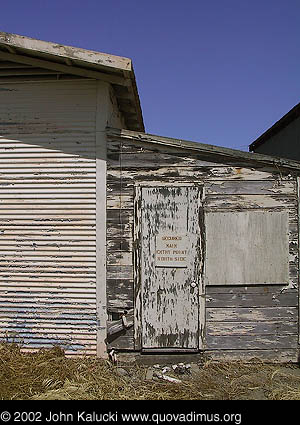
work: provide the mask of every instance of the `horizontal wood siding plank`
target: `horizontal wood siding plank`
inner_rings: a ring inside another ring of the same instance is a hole
[[[249,209],[256,208],[254,209],[271,208],[296,208],[296,196],[287,196],[274,194],[269,196],[263,195],[225,195],[227,196],[219,195],[213,195],[207,196],[205,202],[205,206],[209,208],[226,209],[234,210],[238,209]]]
[[[133,168],[127,169],[122,168],[122,179],[126,180],[127,179],[135,182],[148,182],[160,180],[161,181],[175,181],[179,182],[186,181],[195,181],[200,180],[204,181],[221,180],[276,180],[276,174],[248,168],[234,167],[223,165],[218,167],[157,167],[155,170],[151,169],[137,169]],[[108,178],[116,178],[120,177],[120,170],[112,168],[109,168],[108,173]]]
[[[217,361],[248,361],[267,362],[284,363],[293,362],[295,363],[299,361],[298,349],[274,349],[269,350],[265,349],[255,350],[254,349],[246,350],[239,349],[233,350],[207,350],[205,354],[210,359]]]
[[[133,308],[133,279],[124,279],[116,278],[114,279],[107,279],[107,305],[108,311],[112,311],[128,309]]]
[[[237,295],[239,294],[244,295],[253,294],[253,298],[257,294],[275,295],[276,298],[281,292],[283,296],[290,293],[290,292],[297,293],[297,288],[287,288],[286,285],[281,285],[283,286],[276,285],[276,287],[269,285],[261,286],[263,285],[257,285],[229,286],[225,286],[222,285],[218,286],[206,286],[206,294],[208,297],[213,296],[217,296],[223,294],[228,294]]]
[[[108,199],[107,220],[108,225],[107,254],[109,266],[122,266],[114,271],[110,268],[111,278],[108,282],[108,308],[116,312],[122,312],[122,308],[132,308],[134,304],[133,296],[133,281],[128,274],[125,280],[116,274],[133,265],[133,241],[132,236],[134,223],[133,198],[134,186],[149,186],[196,183],[204,185],[204,206],[206,212],[223,211],[252,211],[279,212],[286,211],[288,215],[289,258],[289,270],[288,283],[284,282],[271,286],[266,282],[259,285],[248,284],[233,286],[206,286],[206,301],[205,352],[213,358],[230,360],[258,358],[263,360],[280,361],[297,360],[298,306],[298,224],[297,198],[295,178],[286,171],[275,169],[271,166],[262,165],[253,167],[245,165],[242,161],[220,161],[215,154],[207,155],[161,144],[152,144],[140,138],[109,136],[108,151],[107,190]],[[116,337],[109,347],[124,349],[134,349],[132,340],[127,333]]]
[[[108,338],[108,349],[127,350],[134,350],[134,343],[133,328],[130,328],[130,329],[122,331],[117,334],[113,335],[112,337]]]
[[[266,335],[264,334],[257,337],[250,335],[218,336],[214,336],[208,335],[206,338],[207,349],[214,349],[223,350],[230,349],[230,350],[242,348],[248,350],[253,350],[260,349],[262,350],[275,348],[278,349],[284,349],[297,348],[297,342],[298,338],[297,334],[291,335],[280,335],[276,336],[272,335]]]
[[[117,251],[112,251],[107,253],[107,264],[110,265],[120,265],[131,266],[133,262],[133,253],[131,252]],[[1,254],[0,257],[1,259]]]
[[[107,212],[107,222],[110,227],[111,223],[115,223],[117,225],[131,223],[133,223],[133,218],[134,214],[133,209],[109,209],[108,207]]]
[[[244,335],[249,336],[260,338],[261,335],[267,335],[270,337],[278,335],[297,335],[298,329],[298,325],[297,321],[293,321],[289,322],[288,321],[254,322],[243,322],[239,323],[235,322],[208,322],[206,328],[206,332],[208,344],[209,344],[209,337],[214,336],[240,336]],[[220,349],[222,348],[220,345]]]
[[[246,181],[231,181],[223,180],[225,181],[211,182],[205,182],[205,190],[207,195],[224,195],[228,194],[231,195],[236,194],[241,195],[245,194],[250,195],[260,195],[264,194],[266,195],[279,194],[296,195],[296,188],[295,181],[287,181],[279,182],[278,180]]]
[[[273,288],[273,292],[269,287],[264,287],[258,292],[249,292],[238,286],[235,292],[231,291],[230,293],[214,292],[210,291],[207,286],[206,304],[207,308],[213,308],[217,307],[221,308],[232,307],[247,307],[251,308],[260,307],[298,307],[298,295],[297,290],[283,291]]]
[[[132,279],[133,277],[133,266],[131,265],[128,266],[124,265],[108,265],[107,268],[107,278],[110,279]]]
[[[236,307],[238,308],[233,307],[231,308],[206,308],[206,315],[207,321],[213,321],[218,322],[231,321],[229,322],[236,321],[242,322],[253,321],[268,321],[281,320],[298,321],[298,311],[297,307],[261,307],[257,308],[253,307],[244,308]]]

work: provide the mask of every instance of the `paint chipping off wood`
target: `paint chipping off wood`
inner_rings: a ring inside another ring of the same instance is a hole
[[[241,359],[260,358],[264,360],[297,361],[298,309],[298,209],[295,172],[281,168],[281,163],[264,158],[256,163],[254,155],[247,157],[248,166],[242,158],[218,155],[211,150],[209,154],[200,147],[185,149],[180,142],[149,135],[124,131],[109,132],[108,159],[108,194],[110,198],[108,221],[111,227],[108,233],[116,235],[116,240],[108,239],[109,264],[134,265],[133,275],[130,280],[117,279],[115,288],[111,287],[109,302],[110,308],[120,311],[127,305],[129,309],[135,304],[135,316],[134,333],[126,332],[112,342],[112,346],[124,349],[141,349],[146,340],[158,348],[175,345],[179,329],[167,306],[177,307],[177,301],[167,293],[172,287],[177,271],[173,275],[165,267],[162,278],[170,281],[169,287],[159,286],[158,291],[150,291],[158,268],[154,268],[155,231],[159,232],[158,217],[161,211],[166,222],[169,212],[178,215],[182,204],[174,205],[169,200],[172,186],[175,195],[177,186],[191,187],[196,184],[202,186],[200,215],[198,220],[201,244],[201,255],[209,261],[212,249],[215,253],[225,245],[224,236],[215,230],[212,238],[213,225],[209,227],[211,214],[249,221],[251,216],[258,227],[258,216],[268,217],[266,227],[271,226],[268,238],[255,247],[265,259],[275,255],[282,265],[281,274],[277,274],[278,263],[274,269],[269,265],[270,274],[264,279],[252,261],[238,277],[240,268],[235,268],[224,285],[220,268],[225,260],[215,261],[216,266],[211,273],[218,277],[218,286],[199,284],[199,348],[215,359]],[[157,321],[161,321],[165,310],[170,315],[165,331],[160,324],[161,338],[157,338]],[[238,240],[236,219],[225,239]],[[141,270],[145,262],[148,271],[145,279],[147,291],[143,292]],[[203,261],[197,276],[206,276]],[[244,251],[249,252],[250,245],[244,237]],[[242,256],[229,256],[229,264]],[[182,341],[191,338],[182,330]],[[151,200],[146,204],[141,202],[145,195]],[[143,244],[146,254],[142,258],[140,248]],[[263,258],[257,263],[263,271]],[[158,301],[162,309],[157,314]],[[184,274],[184,269],[175,269]],[[164,189],[158,197],[159,189]],[[148,221],[152,226],[144,225]],[[180,218],[185,221],[183,213]],[[275,227],[276,235],[272,236]]]
[[[163,187],[159,188],[142,188],[142,249],[141,253],[142,271],[142,349],[161,348],[179,349],[184,348],[197,349],[199,344],[198,303],[199,285],[201,278],[199,274],[201,260],[199,223],[198,219],[199,207],[199,189],[183,187]],[[175,241],[183,235],[186,235],[190,245],[186,248],[184,264],[187,267],[178,267],[175,260],[178,249],[182,246]],[[160,237],[167,238],[165,253],[159,258],[165,258],[158,264],[155,260],[155,253],[162,250],[162,245],[158,241]]]

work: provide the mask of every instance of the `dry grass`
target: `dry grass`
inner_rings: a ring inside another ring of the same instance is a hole
[[[241,362],[223,363],[216,363],[208,361],[200,367],[198,372],[184,378],[182,384],[174,384],[163,381],[149,381],[145,380],[146,367],[134,365],[128,366],[122,366],[130,373],[126,376],[119,376],[117,367],[112,365],[108,362],[94,357],[89,357],[73,359],[65,357],[63,351],[58,347],[48,350],[41,350],[36,353],[22,353],[16,344],[1,344],[0,349],[0,399],[5,400],[13,399],[58,400],[99,400],[112,399],[116,400],[131,399],[173,400],[178,399],[201,400],[226,400],[263,398],[280,400],[289,399],[300,400],[300,370],[298,366],[284,366],[259,362],[245,363]]]

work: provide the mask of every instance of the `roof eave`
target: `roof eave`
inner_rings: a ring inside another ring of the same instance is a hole
[[[47,68],[68,74],[72,74],[82,77],[102,80],[110,83],[115,91],[118,102],[118,88],[122,88],[122,98],[126,100],[130,106],[130,112],[125,110],[121,111],[124,115],[125,123],[128,129],[136,131],[145,131],[140,101],[131,59],[83,49],[34,39],[27,37],[4,32],[0,32],[0,59],[27,64],[31,62],[36,66],[43,68]]]
[[[131,71],[132,68],[131,59],[94,51],[84,49],[35,39],[28,37],[4,32],[0,32],[0,44],[11,47],[11,49],[16,48],[24,49],[29,52],[34,51],[37,53],[43,53],[71,60],[79,60],[87,63],[88,64],[93,64],[103,66],[106,68],[116,69],[124,71]]]

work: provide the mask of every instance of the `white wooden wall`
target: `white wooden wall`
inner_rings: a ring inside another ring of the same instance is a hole
[[[99,92],[95,81],[70,81],[66,82],[43,82],[27,84],[3,84],[0,88],[0,316],[1,320],[0,337],[21,342],[30,349],[49,346],[59,343],[65,346],[67,353],[96,353],[97,336],[96,275],[96,115]],[[101,125],[106,126],[106,121],[102,120]],[[98,143],[103,143],[101,136]]]

